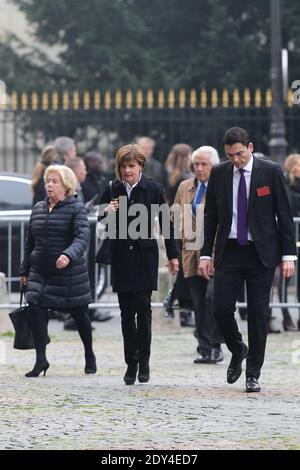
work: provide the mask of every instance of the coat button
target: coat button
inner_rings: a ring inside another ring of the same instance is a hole
[[[133,245],[130,245],[129,249],[132,250],[133,249]]]

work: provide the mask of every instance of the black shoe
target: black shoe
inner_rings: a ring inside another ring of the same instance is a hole
[[[85,374],[94,374],[97,372],[96,359],[95,355],[94,354],[91,356],[85,356],[86,362],[85,368],[84,370]]]
[[[109,314],[111,313],[107,311],[104,312],[96,311],[93,316],[93,319],[91,320],[98,322],[104,322],[109,320],[113,318],[113,315]]]
[[[300,318],[297,323],[298,329],[299,331],[300,329]]]
[[[297,328],[292,319],[293,318],[285,318],[282,323],[284,331],[292,332],[296,332],[297,330]]]
[[[149,381],[150,377],[150,368],[148,363],[146,364],[139,364],[139,366],[138,379],[140,383],[145,383]]]
[[[165,318],[168,319],[174,319],[175,315],[174,314],[174,310],[171,308],[167,308],[165,311]]]
[[[47,361],[43,363],[41,363],[37,362],[32,370],[25,374],[26,377],[38,377],[42,371],[43,373],[44,371],[44,377],[46,374],[47,369],[48,371],[49,365],[48,361]]]
[[[212,348],[211,357],[212,360],[217,363],[220,362],[222,362],[224,359],[224,354],[221,348]]]
[[[216,362],[216,361],[212,359],[211,354],[207,355],[202,355],[200,354],[193,362],[196,364],[215,364]]]
[[[251,376],[246,378],[246,392],[248,393],[255,392],[259,392],[261,391],[261,387],[260,386],[257,378],[253,376]]]
[[[242,347],[242,352],[239,356],[235,355],[233,355],[228,368],[227,371],[227,383],[232,384],[236,382],[240,376],[242,372],[242,364],[243,360],[247,357],[248,351],[247,347],[243,342]]]
[[[124,381],[126,385],[132,385],[135,383],[137,372],[138,367],[137,364],[133,364],[135,365],[128,365],[126,372],[124,376]]]

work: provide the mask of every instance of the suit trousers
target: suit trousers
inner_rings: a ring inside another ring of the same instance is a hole
[[[262,264],[258,256],[253,242],[249,242],[245,246],[240,246],[236,240],[228,240],[225,249],[224,255],[221,266],[217,268],[215,273],[214,308],[215,318],[224,337],[226,345],[233,355],[240,355],[242,351],[242,337],[239,331],[237,323],[234,316],[236,302],[243,286],[244,280],[246,283],[247,297],[248,327],[248,339],[249,351],[246,366],[246,377],[253,376],[259,378],[262,365],[264,361],[267,332],[267,319],[270,297],[270,292],[273,281],[275,268],[265,268]]]
[[[222,342],[212,310],[212,305],[208,298],[209,292],[208,286],[214,282],[212,280],[208,281],[199,276],[193,276],[186,279],[188,284],[191,296],[193,308],[195,315],[196,331],[201,355],[204,356],[211,355],[212,348],[220,348],[220,343]]]
[[[126,365],[136,365],[138,362],[145,365],[149,363],[151,348],[151,340],[152,336],[151,329],[152,318],[151,301],[152,290],[143,290],[145,291],[127,292],[118,292],[118,299],[121,312],[121,324],[124,343],[124,354]]]

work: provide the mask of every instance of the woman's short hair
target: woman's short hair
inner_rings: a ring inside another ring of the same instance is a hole
[[[65,189],[67,197],[68,196],[74,196],[76,192],[76,189],[78,184],[77,179],[73,171],[69,168],[63,165],[51,165],[46,168],[44,175],[45,184],[47,179],[47,178],[50,173],[54,173],[58,174]]]
[[[122,178],[120,168],[123,163],[128,162],[135,161],[140,165],[142,169],[145,167],[146,161],[146,157],[144,153],[140,147],[136,144],[130,144],[123,146],[117,151],[115,163],[115,172],[118,179],[122,182]]]
[[[203,154],[203,153],[207,154],[207,152],[210,156],[210,160],[212,165],[214,166],[218,164],[219,164],[220,160],[219,155],[217,151],[214,147],[210,146],[202,146],[192,152],[192,161],[194,164],[195,159],[199,154]]]

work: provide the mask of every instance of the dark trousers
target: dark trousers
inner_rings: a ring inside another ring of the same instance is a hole
[[[124,354],[126,365],[133,365],[138,363],[148,364],[150,358],[151,346],[151,325],[152,319],[151,300],[152,290],[144,290],[146,291],[128,292],[118,292],[118,299],[121,312],[121,322],[124,345]]]
[[[45,362],[46,358],[46,347],[48,336],[48,309],[30,303],[30,307],[29,311],[34,340],[36,352],[36,358],[37,362]],[[80,307],[67,310],[72,316],[76,323],[79,334],[84,346],[86,359],[93,356],[92,341],[92,335],[91,322],[87,312],[88,306]]]
[[[278,293],[280,301],[281,302],[287,303],[288,299],[288,288],[291,278],[283,279],[282,276],[281,271],[279,272],[278,285]],[[299,259],[300,255],[300,251],[298,248],[297,252],[298,260],[296,264],[297,274],[297,297],[298,303],[300,300],[300,263]],[[283,318],[286,319],[291,319],[291,316],[287,307],[283,307],[285,308],[282,308]],[[300,318],[300,310],[299,312],[299,320]]]
[[[221,332],[224,337],[226,345],[233,355],[239,355],[242,351],[242,337],[239,331],[237,323],[234,316],[235,309],[235,305],[245,280],[247,289],[248,335],[249,352],[247,360],[246,371],[246,376],[254,376],[258,378],[264,361],[267,332],[267,316],[270,298],[270,292],[274,276],[274,269],[268,269],[263,266],[257,254],[254,243],[250,243],[242,247],[235,240],[228,240],[225,250],[224,256],[221,267],[217,268],[215,273],[214,296],[214,313]]]
[[[186,279],[188,284],[195,316],[196,330],[201,355],[204,356],[211,355],[212,348],[220,348],[221,340],[216,322],[212,311],[211,304],[208,297],[208,285],[213,282],[212,280],[208,281],[199,276],[194,276]]]

